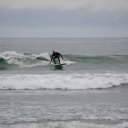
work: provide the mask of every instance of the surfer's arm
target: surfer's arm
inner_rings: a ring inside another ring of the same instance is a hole
[[[59,53],[59,54],[63,60],[63,56]]]
[[[53,55],[52,55],[50,63],[51,64],[53,57]]]

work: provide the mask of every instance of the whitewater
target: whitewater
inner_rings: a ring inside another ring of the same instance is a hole
[[[83,128],[126,128],[128,125],[128,64],[128,38],[1,38],[0,41],[0,128],[27,128],[31,127],[36,128],[42,127],[47,128],[49,127],[54,128],[59,127],[74,128],[76,127]],[[64,60],[61,59],[61,63],[67,63],[61,69],[57,69],[54,65],[50,64],[52,49],[63,54]]]

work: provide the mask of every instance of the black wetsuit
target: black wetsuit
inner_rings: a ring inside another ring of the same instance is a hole
[[[56,59],[58,59],[60,65],[60,59],[59,59],[61,55],[62,58],[62,55],[60,53],[56,52],[52,54],[51,62],[53,58],[54,63],[56,64],[55,58]]]

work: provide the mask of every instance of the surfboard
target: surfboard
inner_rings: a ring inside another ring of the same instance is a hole
[[[63,70],[63,65],[66,65],[66,63],[63,63],[59,64],[52,64],[54,68],[54,70]]]
[[[66,65],[66,63],[61,63],[63,64],[52,64],[55,66],[59,66]]]

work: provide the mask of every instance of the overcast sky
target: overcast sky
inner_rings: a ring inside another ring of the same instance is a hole
[[[128,0],[0,0],[0,37],[128,37]]]

